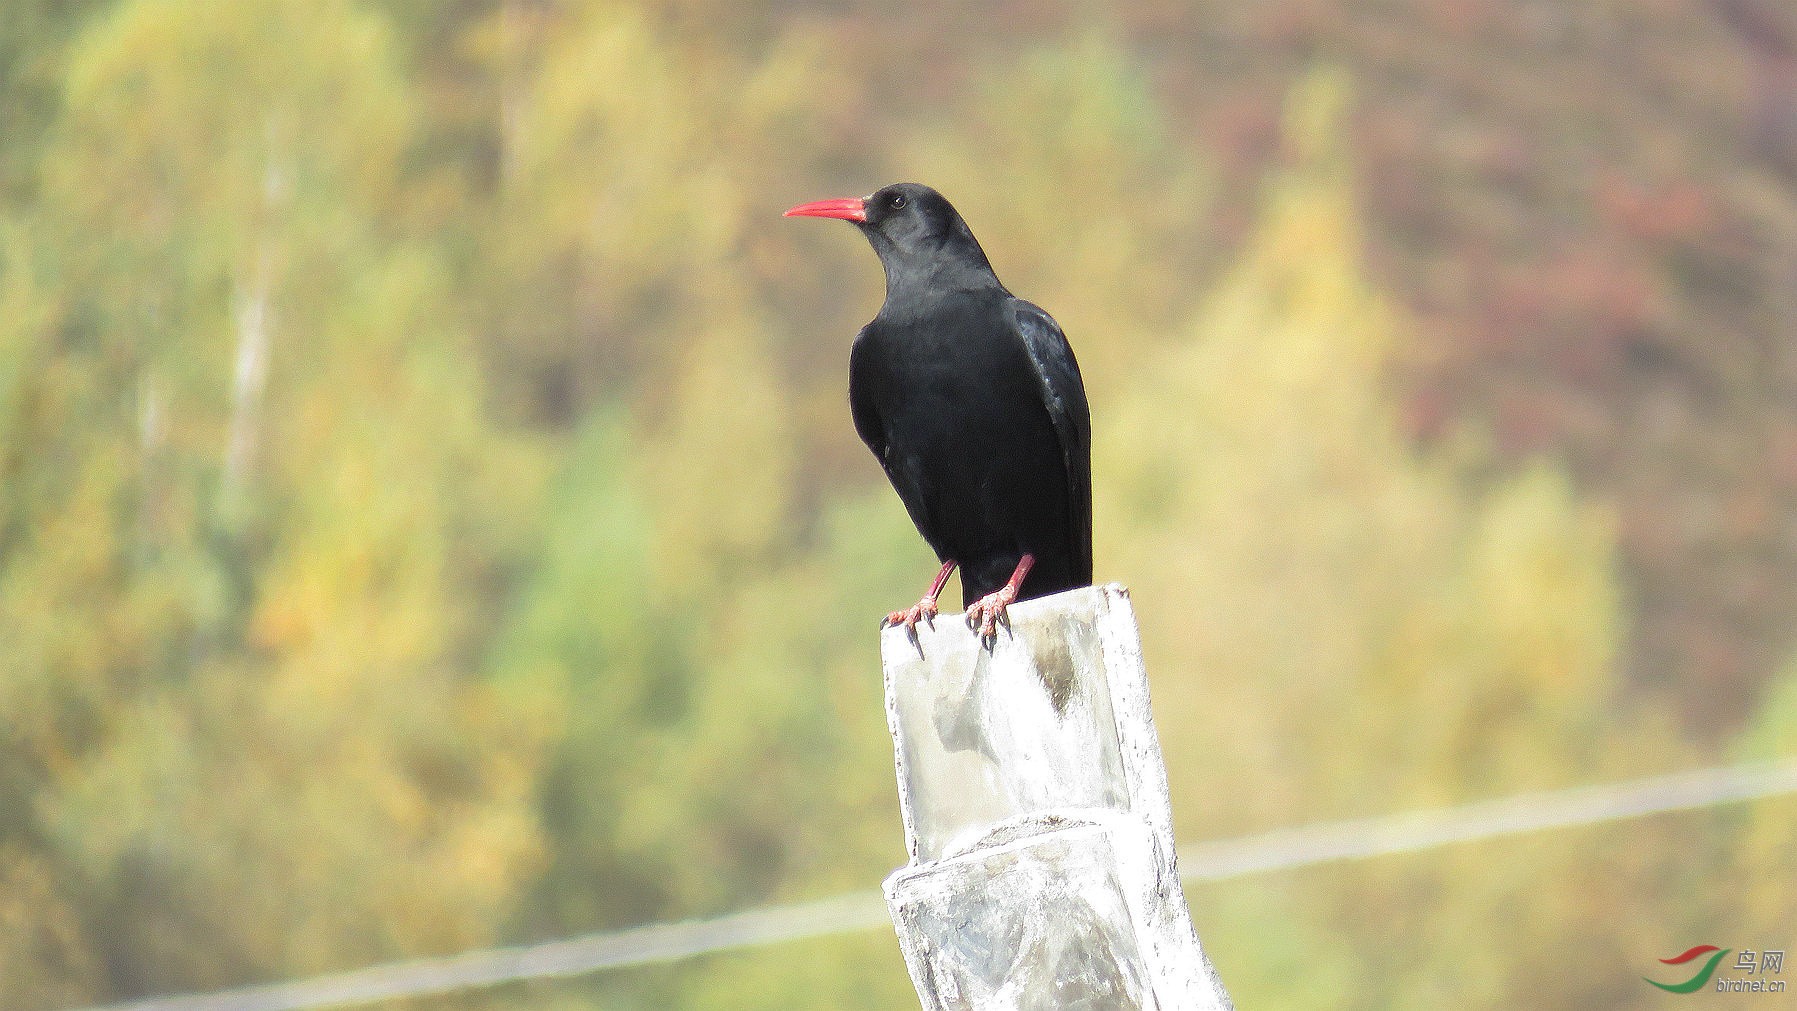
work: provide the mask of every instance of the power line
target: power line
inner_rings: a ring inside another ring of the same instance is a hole
[[[124,1003],[89,1011],[292,1011],[436,994],[523,980],[564,977],[880,927],[888,923],[884,899],[870,889],[815,901],[744,911],[708,919],[642,926],[535,944],[388,963],[310,979]],[[1208,882],[1540,831],[1590,825],[1797,793],[1797,759],[1780,762],[1709,768],[1637,780],[1543,792],[1426,811],[1321,824],[1183,846],[1179,853],[1183,881]]]
[[[1287,829],[1231,840],[1190,844],[1179,848],[1183,881],[1211,881],[1344,860],[1418,851],[1459,842],[1470,842],[1551,829],[1568,828],[1797,793],[1797,759],[1782,762],[1707,768],[1637,780],[1535,793],[1445,808]]]
[[[451,956],[405,960],[304,980],[250,986],[207,994],[191,994],[112,1005],[98,1011],[292,1011],[428,995],[522,980],[575,976],[613,968],[677,960],[710,953],[870,929],[888,922],[884,900],[878,891],[860,891],[822,900],[744,911],[708,919],[642,926],[529,945],[473,951]]]

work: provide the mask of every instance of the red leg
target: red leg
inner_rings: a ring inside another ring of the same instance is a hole
[[[916,626],[922,620],[933,626],[933,619],[938,612],[937,600],[943,587],[957,565],[956,561],[950,560],[943,564],[928,591],[917,604],[910,608],[888,614],[884,620],[883,625],[903,625],[914,634]]]
[[[965,618],[971,628],[977,623],[981,640],[992,640],[996,638],[997,623],[1003,618],[1006,607],[1017,599],[1021,587],[1034,563],[1033,555],[1026,553],[1021,558],[1012,576],[1004,587],[979,599],[966,610]]]

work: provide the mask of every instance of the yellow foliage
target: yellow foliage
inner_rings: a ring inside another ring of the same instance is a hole
[[[1428,339],[1363,270],[1345,78],[1318,72],[1292,94],[1282,151],[1250,238],[1220,265],[1203,252],[1214,189],[1199,143],[1173,126],[1129,48],[1100,30],[985,56],[974,88],[926,109],[887,102],[828,19],[772,24],[738,47],[682,30],[692,6],[605,3],[465,5],[127,0],[99,6],[69,51],[30,206],[0,211],[0,1004],[54,1006],[259,980],[864,887],[902,859],[875,649],[876,616],[913,599],[935,564],[853,437],[841,391],[848,339],[879,284],[872,256],[846,235],[780,229],[785,204],[910,177],[940,186],[964,210],[1008,285],[1056,313],[1078,350],[1093,398],[1098,576],[1133,586],[1182,837],[1198,838],[1648,772],[1695,761],[1663,711],[1617,694],[1611,669],[1628,609],[1618,590],[1612,517],[1581,498],[1554,459],[1503,469],[1471,431],[1420,448],[1404,433],[1390,388],[1393,361]],[[1433,1007],[1625,1000],[1566,951],[1641,963],[1614,923],[1780,926],[1791,806],[1772,802],[1708,820],[1626,825],[1194,889],[1203,935],[1243,1005]],[[567,984],[555,1001],[603,1006],[800,1007],[907,998],[891,944],[853,938]],[[1782,693],[1742,748],[1788,754],[1791,691]],[[1725,909],[1707,886],[1732,873],[1755,893]]]

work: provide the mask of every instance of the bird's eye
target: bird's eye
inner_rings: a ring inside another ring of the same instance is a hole
[[[888,202],[889,207],[894,210],[898,210],[904,208],[908,202],[905,194],[899,193],[889,197]]]

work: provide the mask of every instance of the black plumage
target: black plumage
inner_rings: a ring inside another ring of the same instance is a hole
[[[1079,369],[1067,338],[1048,313],[1004,289],[969,227],[945,198],[925,185],[895,183],[863,199],[821,201],[792,208],[787,215],[843,218],[856,224],[872,244],[886,273],[886,298],[877,316],[856,336],[850,356],[849,399],[856,430],[881,464],[916,526],[944,564],[934,586],[916,606],[887,618],[911,626],[935,614],[935,595],[958,563],[968,617],[989,637],[1006,604],[1089,584],[1092,578],[1089,411]]]

